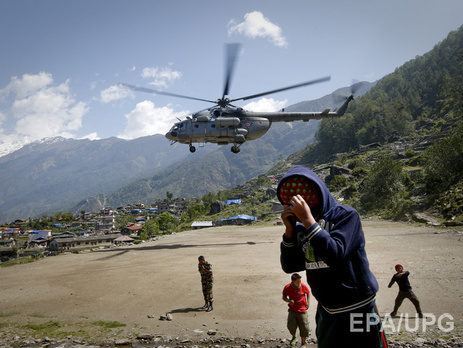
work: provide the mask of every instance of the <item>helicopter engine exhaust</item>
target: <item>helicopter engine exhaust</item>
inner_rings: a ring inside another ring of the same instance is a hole
[[[215,119],[215,122],[216,126],[222,127],[237,126],[239,125],[241,121],[239,118],[235,117],[219,117]]]

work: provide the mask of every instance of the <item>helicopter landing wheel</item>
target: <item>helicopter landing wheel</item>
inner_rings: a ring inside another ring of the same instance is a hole
[[[240,151],[240,148],[237,146],[235,145],[231,147],[231,152],[236,154],[237,153],[241,152]]]
[[[189,149],[191,153],[194,153],[196,151],[196,147],[190,144],[190,145]]]

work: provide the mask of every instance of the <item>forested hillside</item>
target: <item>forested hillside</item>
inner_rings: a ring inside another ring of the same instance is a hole
[[[343,167],[345,175],[337,175],[331,170],[327,180],[332,190],[337,191],[338,198],[347,202],[365,213],[379,213],[391,218],[413,218],[419,220],[422,215],[433,215],[439,220],[463,221],[463,27],[455,32],[451,32],[445,40],[428,53],[405,64],[379,81],[365,96],[358,98],[349,110],[349,114],[344,118],[322,121],[316,135],[316,141],[289,157],[287,165],[304,165],[316,168],[331,168],[335,165]]]
[[[463,59],[463,27],[456,31],[450,33],[446,40],[436,45],[434,49],[426,54],[408,62],[380,80],[374,88],[366,95],[357,99],[348,110],[349,114],[342,118],[322,121],[316,136],[316,142],[306,148],[306,159],[314,163],[326,162],[335,153],[346,152],[359,146],[375,142],[385,143],[393,133],[397,132],[401,136],[413,135],[423,122],[431,121],[436,122],[447,117],[461,118],[462,91],[463,73],[462,69]]]

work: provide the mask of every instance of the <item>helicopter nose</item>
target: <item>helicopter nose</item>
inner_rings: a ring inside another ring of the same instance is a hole
[[[167,132],[165,136],[167,137],[165,138],[169,138],[167,139],[173,140],[173,138],[177,137],[178,133],[177,131],[170,131],[172,132]]]

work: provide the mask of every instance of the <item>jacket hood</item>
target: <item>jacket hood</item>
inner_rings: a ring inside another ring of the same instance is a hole
[[[320,178],[311,170],[302,166],[298,166],[291,169],[283,176],[278,185],[277,190],[277,196],[281,204],[284,204],[281,196],[280,195],[280,189],[282,185],[285,181],[291,177],[297,176],[301,176],[311,181],[318,187],[321,197],[321,201],[319,204],[322,208],[320,213],[321,215],[319,218],[325,217],[330,211],[334,206],[338,204],[334,198],[331,194],[326,186]]]

